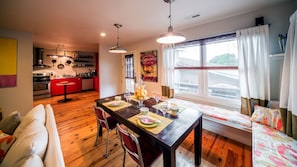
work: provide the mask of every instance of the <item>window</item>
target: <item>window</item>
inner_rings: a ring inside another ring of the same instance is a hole
[[[177,92],[201,96],[204,97],[227,99],[234,100],[234,99],[238,100],[240,98],[239,79],[238,66],[237,43],[235,36],[235,33],[231,34],[219,36],[210,38],[197,40],[178,44],[174,47],[175,59],[175,67],[174,74],[175,72],[174,88]]]
[[[126,92],[134,92],[134,77],[135,79],[134,74],[134,61],[133,54],[129,54],[131,55],[125,55],[125,72],[126,88]]]

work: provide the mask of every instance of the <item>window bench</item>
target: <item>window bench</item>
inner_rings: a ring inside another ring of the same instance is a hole
[[[252,145],[252,125],[249,116],[241,114],[237,111],[228,110],[223,108],[208,105],[197,103],[187,101],[178,99],[167,99],[172,103],[174,103],[181,106],[185,106],[190,107],[199,111],[203,113],[203,128],[210,131],[223,136],[234,140],[247,145],[250,146]]]

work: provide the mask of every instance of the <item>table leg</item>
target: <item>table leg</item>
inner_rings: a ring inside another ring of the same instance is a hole
[[[66,88],[67,88],[65,84],[64,86],[64,99],[65,103],[67,99],[66,96],[66,92],[67,92]]]
[[[163,148],[163,166],[166,167],[176,167],[176,159],[175,150],[171,150],[166,148]]]
[[[71,100],[73,99],[67,99],[67,85],[64,85],[64,99],[57,101],[61,103],[66,102]]]
[[[99,135],[101,138],[102,134],[102,126],[100,126],[99,131]]]
[[[202,120],[200,117],[199,121],[199,125],[196,126],[194,130],[194,149],[195,155],[194,153],[195,157],[195,165],[199,165],[198,166],[201,164],[202,148]]]

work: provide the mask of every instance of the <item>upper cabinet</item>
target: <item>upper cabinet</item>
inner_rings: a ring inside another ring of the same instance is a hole
[[[75,59],[74,60],[73,64],[74,63],[73,67],[75,68],[76,67],[80,67],[82,68],[87,67],[85,68],[95,67],[96,65],[95,60],[96,62],[96,53],[88,52],[79,52],[77,56],[73,58]]]

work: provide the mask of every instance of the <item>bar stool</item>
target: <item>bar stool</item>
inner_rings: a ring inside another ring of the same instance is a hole
[[[100,128],[105,128],[107,130],[106,143],[106,153],[105,157],[108,158],[108,154],[109,136],[109,132],[114,129],[116,128],[117,121],[110,116],[107,116],[106,112],[100,107],[98,107],[94,106],[94,112],[96,116],[97,122],[97,131],[96,140],[94,145],[97,146],[98,144],[98,139],[100,131]]]

